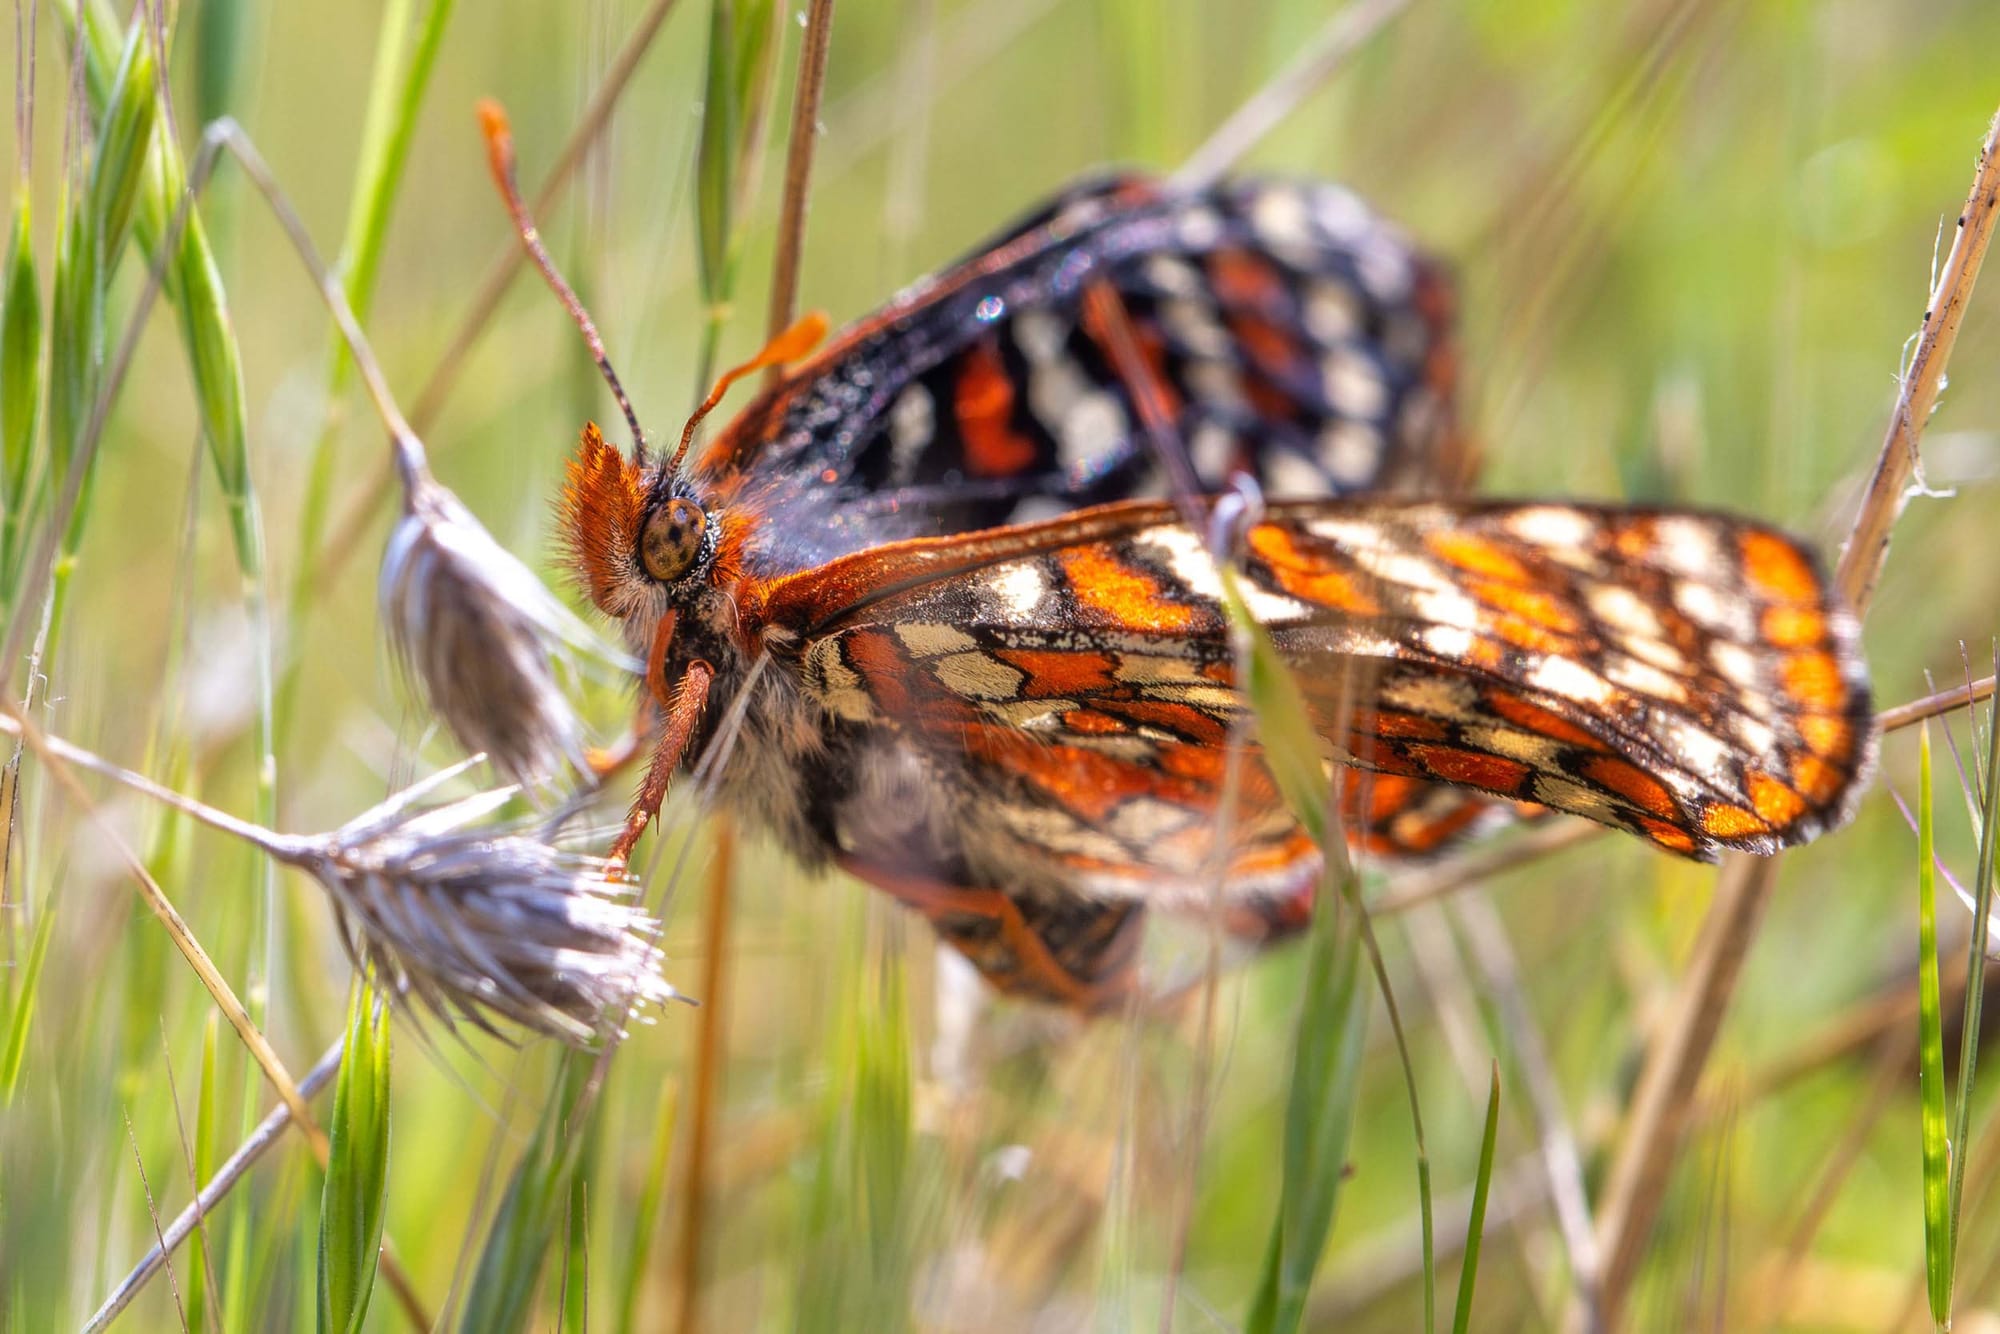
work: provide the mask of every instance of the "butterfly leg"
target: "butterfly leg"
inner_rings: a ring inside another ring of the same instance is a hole
[[[689,665],[674,689],[665,710],[663,724],[644,783],[633,802],[621,832],[608,855],[613,862],[622,864],[662,806],[672,778],[686,751],[706,702],[714,672],[708,664],[698,661]]]
[[[845,860],[845,868],[924,915],[940,938],[964,955],[995,988],[1007,994],[1059,1004],[1087,1012],[1102,1012],[1119,1006],[1134,991],[1144,911],[1137,903],[1108,903],[1076,898],[1053,899],[960,887]]]

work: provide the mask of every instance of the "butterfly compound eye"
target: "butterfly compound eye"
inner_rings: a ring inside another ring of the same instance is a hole
[[[708,522],[706,514],[698,504],[684,497],[673,497],[652,512],[646,521],[642,536],[640,557],[647,574],[661,582],[673,582],[684,576],[695,562],[702,548]]]

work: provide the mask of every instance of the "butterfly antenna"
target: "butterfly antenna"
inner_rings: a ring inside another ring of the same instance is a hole
[[[490,171],[527,253],[580,330],[600,372],[622,412],[631,430],[633,462],[643,463],[646,451],[644,434],[634,410],[608,358],[601,336],[579,297],[554,264],[542,242],[539,232],[519,190],[511,130],[505,111],[497,101],[482,98],[476,106],[486,144]]]
[[[690,447],[699,424],[719,404],[729,387],[741,378],[767,368],[804,357],[826,335],[827,321],[823,314],[815,311],[807,314],[771,339],[754,358],[725,372],[687,422],[678,447],[668,465],[669,471],[678,470]]]

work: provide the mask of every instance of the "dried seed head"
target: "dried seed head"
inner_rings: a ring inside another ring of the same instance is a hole
[[[530,787],[554,776],[566,762],[582,765],[581,724],[557,683],[553,661],[573,650],[630,667],[629,661],[608,649],[550,593],[537,576],[496,542],[455,496],[424,473],[408,489],[404,514],[387,545],[379,585],[380,606],[394,654],[431,710],[469,751],[484,752],[508,780]]]
[[[517,791],[509,787],[433,807],[415,805],[429,782],[398,796],[330,835],[280,839],[273,853],[316,876],[333,901],[350,957],[370,964],[398,995],[452,1024],[460,1017],[491,1033],[495,1017],[580,1046],[622,1025],[635,1007],[677,997],[659,971],[663,956],[652,942],[657,926],[633,900],[634,887],[605,859],[557,847],[547,831],[485,821]]]

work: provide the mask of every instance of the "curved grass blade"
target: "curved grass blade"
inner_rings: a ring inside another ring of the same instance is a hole
[[[1940,990],[1936,930],[1936,880],[1934,848],[1931,747],[1927,722],[1919,733],[1919,904],[1920,1072],[1926,1287],[1932,1319],[1941,1329],[1949,1326],[1954,1255],[1950,1211],[1950,1158],[1945,1107]]]
[[[1501,1088],[1497,1060],[1492,1067],[1492,1077],[1482,1139],[1481,1149],[1466,1237],[1453,1325],[1453,1334],[1467,1334],[1470,1328],[1474,1288],[1483,1238],[1483,1228],[1488,1204],[1496,1150]]]
[[[375,1280],[383,1230],[390,1137],[390,1046],[387,1007],[364,976],[352,990],[343,1058],[333,1098],[329,1151],[319,1219],[317,1304],[320,1334],[356,1334],[361,1328]]]
[[[1331,813],[1332,794],[1302,693],[1269,638],[1246,607],[1232,570],[1221,564],[1225,601],[1239,644],[1245,694],[1255,714],[1266,763],[1296,817],[1322,845],[1325,869],[1308,937],[1304,993],[1294,1047],[1283,1137],[1281,1199],[1262,1273],[1246,1323],[1247,1334],[1290,1334],[1302,1325],[1309,1288],[1334,1220],[1345,1175],[1347,1145],[1356,1109],[1360,1064],[1369,1009],[1362,962],[1364,929],[1358,884]],[[1432,1261],[1426,1224],[1426,1271]]]
[[[461,1334],[515,1334],[528,1328],[547,1255],[567,1224],[570,1189],[591,1136],[587,1127],[574,1124],[578,1114],[593,1118],[600,1101],[584,1099],[599,1059],[594,1053],[572,1050],[564,1053],[554,1093],[500,1200],[467,1292],[459,1326]]]
[[[3,284],[0,288],[0,505],[0,597],[12,601],[17,576],[18,554],[30,502],[29,484],[42,398],[41,367],[44,331],[34,255],[31,194],[25,177],[17,185]]]

